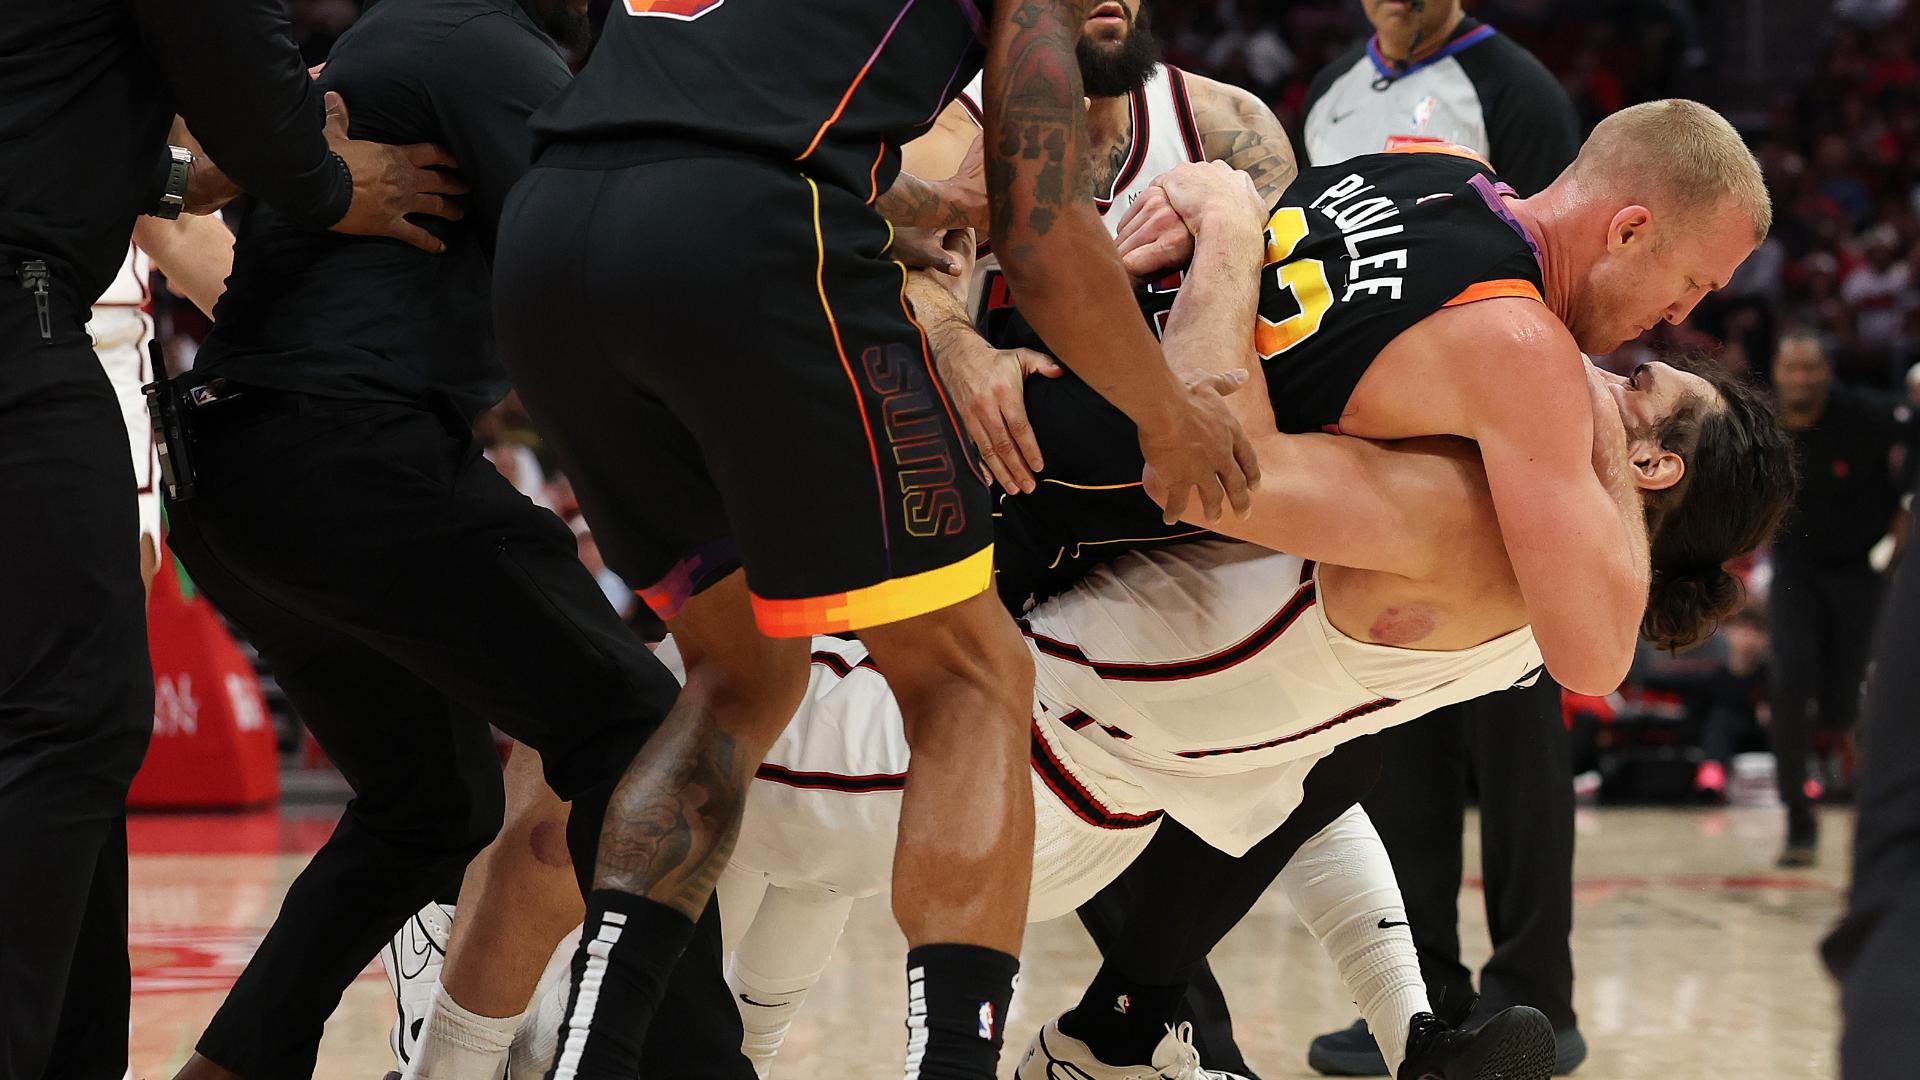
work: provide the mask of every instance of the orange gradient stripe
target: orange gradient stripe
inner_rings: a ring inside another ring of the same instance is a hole
[[[1491,164],[1482,156],[1467,148],[1453,144],[1439,144],[1406,144],[1389,149],[1385,153],[1396,154],[1438,154],[1463,158],[1475,161],[1491,169]]]
[[[833,595],[795,599],[769,599],[753,594],[751,602],[758,628],[770,638],[798,637],[846,632],[901,621],[959,603],[986,591],[991,585],[993,566],[991,543],[969,557],[932,570]]]
[[[1441,306],[1448,307],[1463,305],[1494,298],[1509,297],[1523,298],[1543,302],[1542,293],[1530,282],[1523,279],[1497,279],[1477,283],[1470,286]]]

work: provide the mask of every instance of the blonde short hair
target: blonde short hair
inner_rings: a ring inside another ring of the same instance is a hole
[[[1719,210],[1731,199],[1750,215],[1756,244],[1765,238],[1772,224],[1772,205],[1759,164],[1741,136],[1725,118],[1708,106],[1686,99],[1667,99],[1631,106],[1602,119],[1587,140],[1569,172],[1582,181],[1653,207],[1669,207],[1686,219]]]

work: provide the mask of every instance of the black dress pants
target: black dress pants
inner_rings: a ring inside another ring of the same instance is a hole
[[[1567,733],[1562,718],[1559,687],[1543,673],[1533,686],[1507,690],[1440,710],[1377,735],[1382,747],[1381,782],[1363,802],[1388,852],[1404,898],[1430,1001],[1442,1015],[1473,991],[1472,974],[1459,960],[1458,899],[1462,881],[1462,835],[1469,772],[1478,782],[1485,901],[1493,954],[1480,974],[1481,1015],[1518,1005],[1533,1005],[1560,1029],[1574,1027],[1570,938],[1572,920],[1573,805]]]
[[[42,338],[32,296],[17,287],[11,267],[0,267],[0,1080],[118,1080],[126,1068],[129,995],[125,795],[146,749],[152,718],[152,690],[139,563],[135,484],[120,407],[84,330],[85,310],[60,288],[53,291],[51,339]]]
[[[1811,806],[1805,788],[1815,729],[1841,733],[1851,730],[1856,716],[1882,590],[1882,577],[1869,567],[1825,568],[1778,561],[1769,595],[1772,657],[1770,738],[1775,756],[1780,797],[1789,808],[1804,813]]]
[[[1840,1055],[1844,1080],[1893,1080],[1912,1076],[1920,1059],[1920,1022],[1916,1022],[1915,1002],[1920,1000],[1920,703],[1920,560],[1909,555],[1895,575],[1874,655],[1876,660],[1861,724],[1854,873],[1846,917],[1823,947],[1829,967],[1840,978],[1843,1021]]]
[[[1103,955],[1103,967],[1136,982],[1152,985],[1190,984],[1178,1018],[1194,1023],[1194,1042],[1207,1068],[1254,1076],[1233,1037],[1230,1012],[1205,958],[1267,890],[1299,848],[1362,799],[1380,774],[1378,735],[1343,744],[1314,766],[1305,782],[1302,802],[1279,828],[1238,858],[1222,853],[1170,818],[1164,820],[1146,850],[1115,880],[1076,912]]]
[[[577,556],[575,538],[559,519],[525,499],[482,456],[459,417],[435,408],[244,389],[238,395],[195,411],[199,496],[170,507],[170,545],[209,599],[245,628],[300,715],[356,793],[338,827],[291,886],[277,920],[199,1043],[201,1054],[247,1077],[311,1076],[323,1025],[345,988],[410,914],[458,881],[467,863],[497,832],[503,809],[501,774],[488,723],[541,753],[549,785],[572,805],[568,836],[578,876],[588,882],[607,799],[626,766],[673,702],[677,684],[618,618]]]

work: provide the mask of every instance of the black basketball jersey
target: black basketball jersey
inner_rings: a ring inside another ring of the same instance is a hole
[[[1336,428],[1354,389],[1376,356],[1401,333],[1443,307],[1501,296],[1542,298],[1543,281],[1536,244],[1505,206],[1501,195],[1512,192],[1483,161],[1456,147],[1411,147],[1306,170],[1286,189],[1270,219],[1254,345],[1264,364],[1278,430],[1294,433]]]
[[[888,188],[899,168],[898,146],[924,132],[982,67],[988,0],[614,0],[592,59],[572,84],[532,120],[538,145],[665,139],[735,149],[795,163],[809,174],[869,197]]]
[[[1354,389],[1376,356],[1397,336],[1440,308],[1498,296],[1542,297],[1542,276],[1533,241],[1503,204],[1502,195],[1511,191],[1484,162],[1460,148],[1423,146],[1367,156],[1303,172],[1283,193],[1269,221],[1255,341],[1267,378],[1278,430],[1290,433],[1335,430]],[[978,328],[994,346],[1051,352],[1026,320],[1001,297],[988,296]],[[1175,271],[1136,290],[1135,300],[1157,336],[1163,331],[1185,275]]]

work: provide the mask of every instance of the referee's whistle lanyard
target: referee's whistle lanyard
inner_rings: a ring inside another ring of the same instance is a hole
[[[1393,74],[1380,74],[1371,85],[1371,89],[1377,92],[1384,92],[1398,79],[1403,77],[1410,71],[1414,56],[1418,53],[1424,32],[1416,30],[1404,57],[1397,59],[1386,56],[1384,48],[1380,50],[1381,55],[1394,70]],[[1425,0],[1410,0],[1410,14],[1416,18],[1424,12]]]

